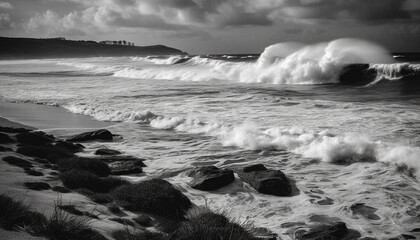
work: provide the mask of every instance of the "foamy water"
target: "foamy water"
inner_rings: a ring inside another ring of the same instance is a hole
[[[222,211],[241,222],[247,219],[258,227],[265,227],[287,239],[290,232],[298,226],[328,219],[339,219],[363,235],[381,239],[394,237],[418,227],[420,212],[420,136],[420,94],[404,80],[420,70],[416,63],[393,63],[382,48],[363,41],[344,39],[308,46],[301,44],[277,44],[267,48],[258,60],[248,56],[222,56],[218,57],[192,56],[116,58],[57,59],[31,61],[0,61],[0,100],[7,102],[28,102],[52,105],[64,108],[71,112],[90,116],[100,121],[118,122],[110,130],[125,137],[123,141],[88,145],[92,148],[104,145],[147,159],[146,177],[132,178],[138,180],[151,177],[165,177],[181,189],[196,204],[206,204],[212,209]],[[298,189],[292,197],[276,197],[259,194],[238,179],[231,185],[209,193],[192,189],[188,186],[189,178],[186,171],[197,166],[213,165],[235,169],[253,163],[264,163],[268,168],[282,169]],[[367,63],[375,75],[370,83],[359,86],[337,84],[342,70],[347,64]],[[361,202],[376,209],[377,219],[373,220],[351,213],[351,205]]]

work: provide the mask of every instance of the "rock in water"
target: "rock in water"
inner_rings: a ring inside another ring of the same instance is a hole
[[[111,132],[105,129],[101,129],[99,130],[88,132],[82,133],[68,138],[67,141],[71,141],[78,142],[82,141],[101,140],[112,140],[113,136]]]
[[[97,149],[94,154],[97,155],[117,155],[121,154],[121,152],[117,150],[102,148],[104,149]]]
[[[378,210],[377,209],[366,205],[363,203],[355,203],[357,204],[353,204],[350,208],[355,215],[360,215],[368,219],[373,220],[380,220],[381,218],[377,215],[374,213]]]
[[[136,161],[119,161],[113,162],[108,164],[111,170],[111,175],[124,175],[141,173],[143,172],[142,170],[142,166],[144,166],[144,163],[140,160]]]
[[[208,166],[206,167],[202,167],[191,172],[190,172],[189,176],[194,178],[193,179],[190,184],[192,188],[193,188],[205,191],[214,190],[225,186],[229,184],[235,180],[234,175],[232,170],[220,169],[214,166]]]
[[[292,188],[290,182],[286,177],[284,173],[279,170],[274,170],[268,169],[262,164],[258,164],[254,165],[248,166],[237,172],[239,177],[245,182],[249,184],[259,192],[261,193],[273,195],[278,196],[290,196],[292,192]]]
[[[336,223],[331,225],[327,225],[319,226],[312,228],[308,231],[299,231],[295,234],[296,239],[301,240],[326,240],[324,239],[333,240],[337,240],[342,239],[346,236],[348,232],[348,228],[344,222],[338,222]]]

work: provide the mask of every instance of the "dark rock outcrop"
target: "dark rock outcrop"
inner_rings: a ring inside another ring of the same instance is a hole
[[[36,132],[26,132],[20,133],[16,135],[17,141],[22,144],[32,145],[37,146],[44,145],[52,143],[55,139],[52,135],[49,135],[43,132],[39,131],[34,131]]]
[[[60,141],[62,140],[55,142],[55,147],[56,147],[60,148],[65,149],[74,153],[82,151],[84,148],[84,146],[80,144],[76,144],[72,142],[66,141]]]
[[[15,142],[12,138],[8,137],[10,136],[6,134],[0,132],[0,144],[6,144]]]
[[[97,149],[94,154],[97,155],[116,155],[123,154],[119,151],[117,150],[102,148],[104,149]]]
[[[273,195],[278,196],[290,196],[292,192],[292,187],[289,181],[286,177],[284,173],[279,170],[274,170],[268,169],[262,164],[258,164],[245,167],[241,170],[237,171],[238,176],[245,182],[249,184],[259,192],[261,193]]]
[[[88,132],[82,133],[68,138],[67,141],[77,142],[86,141],[99,140],[112,141],[113,137],[112,133],[109,131],[105,129],[99,129],[99,130]]]
[[[138,161],[119,161],[113,162],[108,164],[110,169],[110,174],[113,175],[124,175],[141,173],[143,172],[142,168],[144,165],[144,163],[140,160],[136,160]]]
[[[49,184],[44,182],[27,182],[24,184],[28,189],[35,190],[47,190],[51,188]]]
[[[350,208],[355,215],[360,215],[368,219],[373,220],[377,220],[382,219],[377,215],[374,213],[378,210],[377,209],[366,205],[363,203],[355,203],[357,204],[353,204]]]
[[[185,213],[192,205],[191,201],[180,191],[167,181],[160,179],[152,179],[133,184],[126,184],[116,189],[111,193],[114,198],[119,201],[124,202],[124,208],[131,211],[138,211],[174,219],[183,219]]]
[[[296,239],[299,240],[326,240],[324,239],[332,240],[336,240],[343,239],[348,233],[348,229],[345,223],[343,222],[337,222],[337,223],[329,225],[318,226],[310,229],[309,231],[297,231],[295,235]]]
[[[189,174],[190,177],[194,177],[190,184],[192,188],[206,191],[213,190],[223,187],[229,184],[235,180],[234,175],[232,170],[220,169],[214,166],[208,166],[206,167],[202,167],[192,171]]]

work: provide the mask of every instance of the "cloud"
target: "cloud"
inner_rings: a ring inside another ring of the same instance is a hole
[[[264,26],[287,22],[296,24],[284,31],[299,33],[304,32],[299,25],[317,21],[350,22],[364,24],[378,24],[399,21],[410,21],[418,18],[420,10],[419,0],[286,0],[160,0],[68,0],[79,5],[75,9],[61,16],[50,10],[35,15],[28,21],[28,30],[33,31],[41,30],[50,32],[73,33],[112,32],[117,27],[121,29],[136,29],[140,28],[173,31],[183,29],[223,29],[231,27]]]
[[[13,9],[13,6],[8,2],[4,2],[0,1],[0,9]]]
[[[14,24],[10,19],[10,15],[5,13],[0,13],[0,30],[7,30],[12,29],[16,26]]]
[[[328,20],[335,21],[349,21],[365,23],[380,23],[390,21],[405,19],[411,19],[412,17],[405,7],[406,0],[337,0],[333,1],[327,0],[300,0],[283,7],[277,10],[277,16],[280,17],[292,19]]]

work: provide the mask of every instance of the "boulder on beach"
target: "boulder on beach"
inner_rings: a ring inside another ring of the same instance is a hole
[[[16,135],[17,141],[22,144],[39,146],[42,145],[46,145],[51,143],[56,140],[55,139],[54,136],[50,135],[47,134],[41,131],[35,131],[31,132],[26,132],[20,133]]]
[[[56,140],[55,147],[56,147],[68,150],[69,151],[74,153],[82,151],[84,148],[84,146],[80,144],[76,144],[68,141],[64,141],[61,140],[57,141]]]
[[[337,223],[319,226],[309,229],[309,231],[297,231],[295,234],[296,239],[299,240],[324,240],[322,239],[336,240],[343,239],[348,233],[348,229],[345,223],[343,222],[337,222]]]
[[[100,129],[94,131],[86,132],[79,134],[76,135],[68,138],[67,141],[79,142],[83,141],[102,140],[108,141],[112,141],[113,137],[112,133],[109,131],[105,129]]]
[[[141,173],[143,172],[142,168],[144,165],[144,163],[140,160],[136,160],[138,161],[119,161],[113,162],[108,164],[111,172],[110,171],[111,175],[124,175]]]
[[[290,196],[292,192],[292,188],[290,183],[284,173],[279,170],[274,170],[268,169],[262,164],[257,164],[255,165],[247,166],[237,172],[238,176],[245,182],[249,184],[260,193],[268,194],[278,196]]]
[[[111,149],[103,148],[99,149],[97,149],[94,154],[97,155],[116,155],[123,154],[120,151]]]
[[[119,187],[112,191],[112,196],[117,200],[124,203],[123,207],[131,211],[138,211],[159,216],[161,216],[178,220],[184,219],[184,214],[192,205],[191,201],[179,190],[175,188],[172,184],[165,180],[159,179],[152,179],[132,184],[126,184]]]
[[[206,191],[214,190],[225,186],[229,184],[235,180],[234,175],[232,170],[220,169],[214,166],[205,166],[207,167],[202,167],[192,171],[188,175],[193,178],[190,184],[192,188],[201,190]]]

